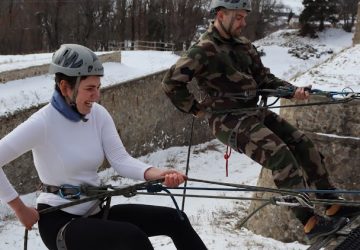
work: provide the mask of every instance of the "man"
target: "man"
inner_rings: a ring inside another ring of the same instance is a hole
[[[259,98],[256,89],[274,89],[285,86],[294,89],[293,95],[288,97],[300,100],[307,99],[309,95],[305,88],[297,88],[291,84],[274,76],[262,63],[256,48],[246,38],[239,36],[246,23],[245,18],[251,10],[250,0],[213,0],[211,4],[211,10],[215,15],[215,20],[209,27],[207,31],[167,73],[162,83],[162,87],[175,106],[183,112],[207,119],[214,135],[222,142],[236,150],[245,154],[266,168],[272,171],[274,182],[278,188],[294,188],[303,189],[313,184],[316,188],[334,190],[335,188],[330,182],[321,156],[311,141],[305,135],[276,114],[268,110],[248,110],[257,106]],[[339,229],[347,220],[342,216],[347,216],[356,209],[349,207],[342,207],[338,205],[333,205],[326,208],[326,216],[316,215],[312,209],[303,207],[292,208],[296,216],[304,226],[304,231],[309,240],[313,240],[318,237],[330,234]],[[187,88],[187,84],[195,77],[200,88],[207,96],[199,103]],[[317,198],[330,199],[340,199],[335,193],[330,194],[317,194]],[[229,109],[236,109],[236,112],[230,112]]]

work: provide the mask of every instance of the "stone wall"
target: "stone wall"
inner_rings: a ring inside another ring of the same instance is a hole
[[[358,3],[357,20],[356,25],[354,38],[353,39],[353,43],[354,45],[359,44],[360,44],[360,2]]]
[[[341,136],[345,136],[360,137],[360,131],[359,100],[355,100],[341,104],[324,105],[318,106],[301,107],[282,109],[280,113],[285,118],[291,123],[301,130],[304,131],[318,133],[335,134]],[[310,102],[320,102],[329,101],[326,97],[316,96],[312,96]],[[282,102],[284,105],[301,103],[299,101],[295,102],[284,100]]]
[[[49,69],[49,64],[43,64],[45,65],[41,65],[29,67],[22,69],[11,70],[2,72],[0,72],[0,84],[3,83],[19,79],[23,79],[28,77],[32,77],[40,75],[47,74]],[[105,62],[121,62],[121,53],[119,52],[114,52],[112,53],[108,53],[100,55],[99,56],[100,61]]]
[[[113,117],[124,144],[128,151],[134,156],[139,156],[153,151],[157,149],[163,149],[172,146],[188,145],[192,116],[182,113],[176,109],[162,91],[160,83],[166,71],[162,71],[145,77],[122,83],[106,88],[102,89],[102,95],[100,103],[106,107]],[[4,169],[11,182],[20,193],[25,193],[35,190],[36,186],[39,182],[36,172],[34,168],[31,153],[27,153],[16,160],[6,165]],[[0,122],[1,126],[0,133],[1,138],[39,109],[43,105],[18,112],[8,117],[0,117]],[[196,144],[208,141],[213,138],[205,122],[197,119],[196,118],[194,128],[194,134],[193,143]]]
[[[360,172],[358,171],[360,159],[360,116],[358,115],[360,111],[360,101],[358,100],[343,104],[329,105],[282,109],[280,115],[306,133],[312,140],[325,157],[325,163],[331,179],[339,189],[359,190],[360,186]],[[270,205],[258,212],[255,216],[251,218],[247,224],[248,228],[258,234],[274,238],[286,242],[291,242],[297,240],[301,242],[306,242],[304,235],[302,226],[293,215],[287,207],[274,206]],[[271,171],[262,169],[257,185],[267,187],[276,187],[272,179]],[[256,193],[253,197],[260,198],[269,198],[275,194],[270,194]],[[249,213],[262,204],[258,202],[252,202]],[[312,97],[310,101],[323,101],[323,98],[316,98]],[[290,104],[290,101],[284,100],[282,104]],[[347,199],[355,199],[355,196],[348,196]],[[335,134],[338,136],[328,135],[330,134]]]

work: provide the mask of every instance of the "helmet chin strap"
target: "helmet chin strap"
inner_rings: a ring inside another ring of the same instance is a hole
[[[81,119],[83,122],[87,122],[89,120],[85,118],[85,115],[81,114],[78,110],[76,103],[76,99],[78,94],[78,91],[81,79],[81,76],[78,76],[76,79],[76,84],[75,82],[74,90],[72,96],[70,100],[70,105],[74,110],[75,111],[80,115]]]
[[[76,83],[75,84],[73,93],[71,99],[70,98],[70,103],[71,105],[76,107],[76,100],[78,93],[78,91],[80,83],[81,78],[79,75],[76,79]]]
[[[225,33],[225,34],[229,36],[229,38],[233,38],[233,35],[231,34],[231,30],[234,24],[235,20],[235,16],[234,12],[231,12],[231,20],[229,26],[228,24],[228,28],[226,28],[222,21],[219,21],[220,26]]]

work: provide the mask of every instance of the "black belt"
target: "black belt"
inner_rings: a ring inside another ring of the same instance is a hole
[[[87,185],[82,185],[78,186],[74,185],[66,184],[59,186],[50,185],[42,183],[40,187],[40,191],[47,193],[51,193],[56,194],[63,198],[68,199],[79,199],[81,195],[89,196],[94,195],[105,192],[107,191],[109,186],[102,186],[98,187]]]

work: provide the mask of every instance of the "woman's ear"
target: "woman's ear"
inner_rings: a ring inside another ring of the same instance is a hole
[[[61,92],[62,96],[67,97],[71,96],[71,90],[70,86],[66,80],[61,80],[58,84],[59,88]]]

